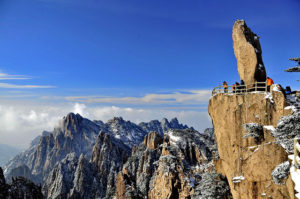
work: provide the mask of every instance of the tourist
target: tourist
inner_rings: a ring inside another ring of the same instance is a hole
[[[240,84],[237,82],[235,82],[236,88],[236,93],[240,93]]]
[[[236,84],[233,84],[232,87],[233,94],[234,93],[236,92]]]
[[[241,80],[240,86],[241,84],[240,89],[241,87],[241,92],[246,92],[245,88],[245,84],[243,80]]]
[[[271,84],[272,86],[274,83],[274,81],[269,77],[267,77],[267,89],[269,93],[270,91]]]
[[[227,93],[228,91],[228,85],[226,81],[223,81],[224,93]]]

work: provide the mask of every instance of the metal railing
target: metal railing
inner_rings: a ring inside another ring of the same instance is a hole
[[[268,91],[268,87],[266,83],[267,82],[255,82],[254,84],[242,85],[235,86],[231,86],[223,87],[225,86],[220,86],[213,88],[212,95],[214,95],[220,93],[237,94],[241,94],[258,91],[266,92]]]

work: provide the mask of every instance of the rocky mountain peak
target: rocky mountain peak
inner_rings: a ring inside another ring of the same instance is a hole
[[[175,118],[173,118],[170,120],[170,124],[179,124],[178,120],[175,116]]]
[[[157,120],[153,120],[149,122],[143,122],[138,125],[132,122],[124,120],[122,117],[116,117],[105,123],[101,121],[92,121],[77,114],[70,113],[62,119],[62,123],[59,128],[55,128],[52,132],[46,132],[41,135],[34,141],[29,149],[17,156],[9,162],[5,168],[8,174],[12,171],[17,174],[26,175],[33,179],[36,179],[43,184],[43,192],[47,198],[98,198],[113,198],[115,191],[117,175],[121,170],[126,161],[130,159],[127,165],[132,168],[127,170],[134,170],[134,175],[139,177],[141,181],[141,190],[149,190],[149,185],[155,166],[154,162],[159,159],[163,142],[162,138],[165,132],[174,128],[180,129],[189,128],[179,123],[176,117],[170,121],[163,119],[161,123]],[[140,161],[140,166],[134,166]],[[25,164],[26,166],[18,167]]]
[[[78,131],[80,126],[81,121],[82,123],[83,117],[81,115],[72,113],[69,113],[68,115],[63,118],[62,124],[62,128],[67,131],[74,132]]]
[[[108,120],[107,124],[108,123],[116,123],[121,124],[127,122],[121,117],[113,117],[112,119]]]
[[[163,118],[161,121],[161,124],[164,125],[168,125],[169,123],[168,119],[167,118]]]

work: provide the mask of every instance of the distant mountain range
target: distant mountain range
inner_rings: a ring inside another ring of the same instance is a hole
[[[21,175],[36,183],[41,183],[43,193],[46,198],[113,198],[116,194],[146,198],[151,186],[165,187],[158,182],[165,170],[182,172],[182,177],[170,176],[170,181],[189,179],[187,184],[182,181],[180,186],[184,186],[184,190],[195,189],[197,196],[201,196],[201,173],[213,172],[212,159],[218,156],[217,150],[213,136],[213,130],[209,129],[201,134],[195,130],[179,123],[176,118],[169,121],[165,118],[161,121],[155,120],[138,124],[127,121],[120,117],[116,117],[105,123],[101,121],[92,121],[77,114],[71,113],[62,119],[61,125],[50,132],[45,132],[32,141],[29,148],[16,156],[4,166],[4,171],[7,181]],[[209,175],[209,183],[219,184],[215,179],[222,179],[217,174]],[[227,194],[227,183],[221,180],[222,194]],[[173,187],[175,195],[183,190]],[[157,170],[157,178],[152,178]],[[132,187],[127,190],[123,187]],[[192,192],[187,195],[192,196]],[[132,176],[127,179],[128,175]]]

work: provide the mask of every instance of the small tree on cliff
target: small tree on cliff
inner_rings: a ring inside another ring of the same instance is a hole
[[[291,58],[288,60],[294,61],[298,63],[298,66],[292,67],[285,70],[285,72],[300,72],[300,57],[296,58]]]
[[[285,72],[300,72],[300,57],[296,57],[298,58],[291,58],[288,60],[294,61],[298,63],[298,66],[296,66],[286,69]],[[296,80],[299,81],[300,81],[300,80]]]

